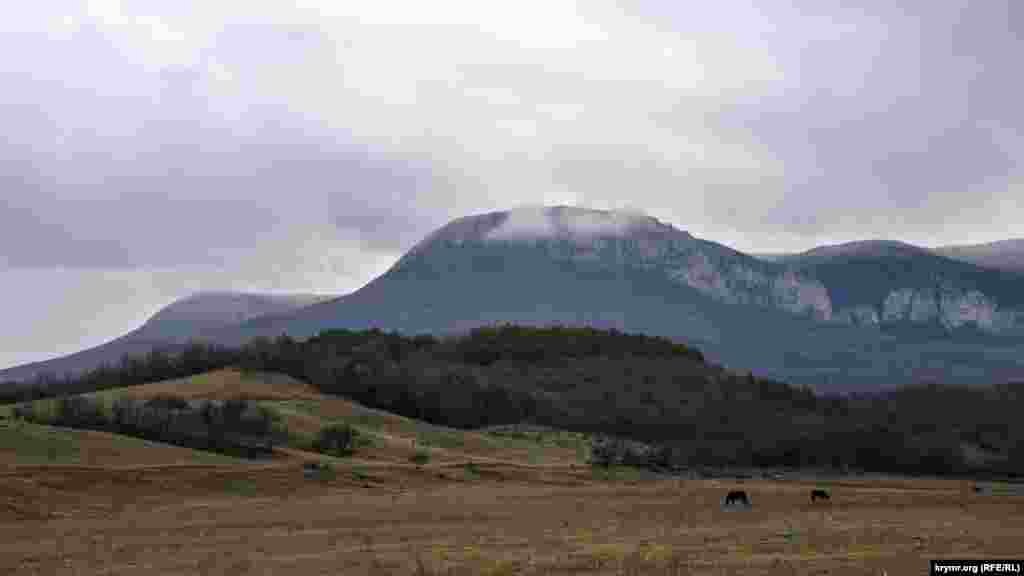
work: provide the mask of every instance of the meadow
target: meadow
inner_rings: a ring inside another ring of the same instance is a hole
[[[338,397],[322,397],[299,383],[275,376],[224,371],[197,378],[102,393],[140,396],[171,393],[190,398],[245,396],[277,409],[286,427],[300,437],[327,423],[348,422],[373,440],[350,457],[336,458],[310,452],[299,445],[277,447],[273,458],[257,461],[232,458],[100,432],[63,429],[16,421],[0,412],[0,574],[354,574],[468,575],[475,574],[925,574],[929,558],[1020,556],[1024,539],[1024,496],[1011,485],[989,485],[978,493],[961,481],[888,477],[785,477],[781,479],[679,479],[626,468],[595,469],[586,463],[585,436],[557,430],[511,427],[471,432],[444,428],[366,408]],[[723,510],[722,497],[734,488],[747,491],[753,504],[751,510]],[[327,472],[312,478],[303,474],[304,463],[327,462]],[[811,504],[809,494],[815,487],[829,490],[831,502]],[[420,451],[428,456],[419,462],[410,461]]]

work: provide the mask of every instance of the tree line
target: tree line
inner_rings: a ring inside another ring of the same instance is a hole
[[[367,405],[436,424],[467,429],[522,422],[635,440],[656,447],[635,461],[666,467],[690,466],[815,467],[915,474],[980,474],[1019,475],[1024,472],[1024,421],[1018,417],[1024,407],[1024,383],[977,387],[930,384],[861,396],[826,395],[782,382],[731,372],[707,362],[698,350],[664,339],[595,329],[558,326],[543,328],[504,325],[482,328],[457,337],[408,336],[376,330],[323,332],[303,342],[289,338],[257,339],[238,349],[210,349],[187,362],[177,358],[158,358],[159,362],[136,364],[129,374],[122,370],[112,379],[123,383],[146,373],[199,371],[231,365],[249,369],[284,373],[310,383],[324,393],[343,396]],[[114,387],[91,374],[81,381],[70,379],[65,384],[78,391],[90,386]]]
[[[60,375],[50,372],[43,372],[25,381],[0,382],[0,404],[7,404],[86,393],[141,384],[163,380],[182,378],[237,364],[242,357],[243,350],[202,342],[191,342],[178,351],[168,348],[157,348],[146,354],[125,356],[118,363],[105,363],[94,369],[80,374],[66,374]]]
[[[206,400],[198,403],[171,396],[162,396],[143,401],[122,397],[116,399],[109,408],[102,400],[83,396],[65,396],[60,398],[50,410],[31,404],[17,405],[13,412],[16,417],[33,422],[65,427],[106,431],[191,448],[244,457],[259,457],[271,454],[275,444],[282,436],[275,427],[276,418],[271,412],[250,401],[238,399],[223,401]]]

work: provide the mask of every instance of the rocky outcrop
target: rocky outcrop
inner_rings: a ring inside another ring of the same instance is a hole
[[[774,276],[738,263],[727,267],[717,266],[701,250],[690,254],[683,265],[667,267],[669,277],[718,300],[734,304],[755,304],[780,308],[795,314],[809,314],[821,320],[830,320],[832,315],[832,305],[826,289],[821,283],[801,277],[788,270]]]
[[[727,304],[752,304],[782,309],[793,314],[808,315],[819,320],[867,326],[889,323],[938,323],[950,329],[970,325],[995,332],[1018,324],[1016,313],[999,309],[994,301],[978,291],[964,291],[945,285],[931,290],[895,286],[880,301],[860,303],[837,310],[827,288],[810,270],[760,261],[716,243],[704,241],[653,218],[635,214],[564,207],[526,208],[459,219],[434,233],[402,259],[439,244],[455,247],[502,244],[529,246],[555,261],[574,262],[616,270],[632,267],[664,274],[667,278]],[[804,264],[850,254],[860,257],[897,258],[919,257],[927,251],[895,242],[862,242],[811,251],[803,257]]]
[[[625,266],[661,271],[671,280],[690,287],[717,300],[732,304],[755,304],[780,308],[796,314],[809,314],[821,320],[831,320],[832,308],[826,288],[819,282],[805,278],[781,267],[772,267],[716,244],[697,240],[687,233],[649,218],[604,216],[600,218],[577,214],[570,210],[550,210],[550,222],[529,211],[510,216],[508,221],[486,220],[493,230],[488,230],[478,222],[459,221],[445,238],[453,246],[462,246],[468,241],[528,245],[544,251],[546,256],[554,260],[596,264],[610,269]]]
[[[782,275],[774,278],[772,285],[775,304],[780,307],[793,313],[810,313],[822,320],[830,320],[832,315],[832,305],[826,288],[818,282],[801,278],[788,271]]]
[[[878,325],[881,320],[878,310],[872,306],[864,305],[840,309],[833,317],[834,321],[842,323],[865,326],[869,326]]]
[[[961,291],[948,288],[929,290],[917,290],[904,288],[890,292],[882,305],[882,321],[887,322],[907,321],[917,323],[938,322],[948,328],[956,328],[971,325],[984,330],[997,332],[1011,328],[1016,324],[1017,313],[1012,310],[1000,310],[997,303],[977,290]]]

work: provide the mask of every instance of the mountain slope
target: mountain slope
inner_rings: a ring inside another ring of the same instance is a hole
[[[810,266],[764,262],[715,243],[702,240],[647,217],[558,207],[533,212],[497,212],[456,220],[424,239],[383,275],[352,294],[280,316],[267,316],[206,334],[216,341],[236,344],[254,336],[276,336],[283,333],[302,338],[330,328],[362,329],[375,327],[407,333],[451,333],[490,323],[579,324],[671,337],[698,347],[712,360],[734,368],[804,384],[849,387],[898,385],[927,378],[946,378],[975,382],[1024,375],[1017,340],[977,334],[958,342],[945,332],[885,333],[834,320],[829,259]],[[812,276],[822,271],[826,283]]]
[[[1024,319],[1024,276],[1000,270],[989,269],[937,255],[926,249],[899,242],[875,240],[819,247],[809,251],[775,259],[802,275],[815,278],[827,289],[837,321],[867,324],[906,324],[939,326],[944,329],[972,328],[992,332],[1018,331]]]
[[[1024,377],[1024,276],[977,267],[903,243],[872,241],[821,248],[769,262],[691,235],[646,215],[559,206],[486,213],[457,219],[426,237],[379,277],[349,295],[277,308],[266,307],[248,316],[233,305],[213,306],[228,312],[206,323],[203,306],[190,305],[153,321],[149,329],[158,335],[187,334],[222,344],[239,345],[256,336],[275,337],[285,333],[300,339],[330,328],[394,330],[405,333],[453,333],[492,323],[588,325],[670,337],[700,348],[711,361],[796,383],[837,387],[890,386],[925,380],[988,382]],[[152,339],[142,330],[127,337],[124,346],[146,347]]]
[[[296,309],[330,299],[326,296],[303,294],[286,294],[282,295],[224,292],[200,292],[174,302],[159,311],[137,331],[137,335],[148,339],[165,340],[179,340],[209,329],[241,323],[261,316],[286,313]]]
[[[156,348],[173,348],[204,331],[242,322],[265,315],[285,313],[330,298],[316,295],[270,295],[224,292],[201,292],[174,302],[162,309],[136,330],[104,344],[69,355],[0,370],[0,381],[15,381],[29,379],[40,373],[60,375],[90,370],[104,363],[116,364],[125,355],[145,354]]]
[[[975,245],[946,246],[937,248],[933,250],[936,254],[980,266],[1020,273],[1024,273],[1024,238],[1020,238]]]

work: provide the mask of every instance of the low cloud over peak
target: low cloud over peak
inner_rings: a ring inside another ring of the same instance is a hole
[[[512,239],[546,237],[563,235],[582,238],[596,236],[621,236],[638,227],[651,227],[657,224],[654,219],[640,213],[625,210],[617,211],[596,210],[577,207],[563,206],[550,207],[538,206],[526,206],[509,210],[503,222],[486,236],[491,239]]]

